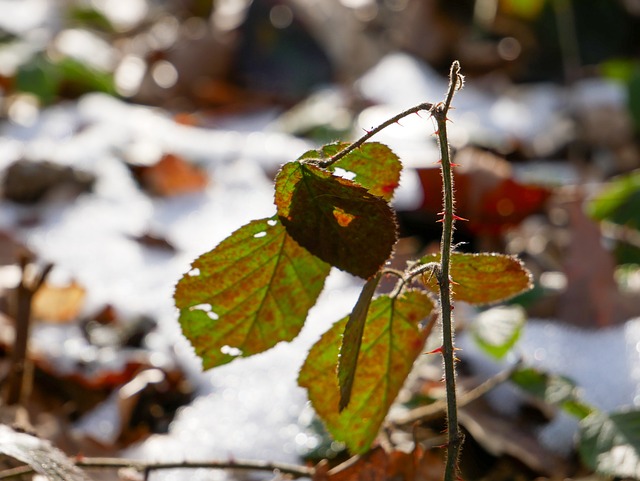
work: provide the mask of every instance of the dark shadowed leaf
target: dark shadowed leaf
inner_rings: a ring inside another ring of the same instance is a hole
[[[331,267],[311,255],[291,238],[277,219],[263,219],[253,221],[236,231],[214,249],[195,260],[190,271],[177,283],[175,297],[176,305],[180,311],[180,323],[184,333],[203,360],[203,367],[207,369],[230,361],[239,356],[247,356],[267,350],[279,342],[292,340],[299,332],[304,323],[308,310],[314,305]]]
[[[300,372],[299,384],[307,389],[312,405],[333,437],[345,443],[352,453],[363,453],[371,446],[386,415],[411,369],[416,358],[422,351],[430,329],[422,327],[422,323],[430,316],[434,305],[424,292],[410,291],[396,299],[383,295],[372,301],[369,308],[350,403],[343,411],[339,411],[340,393],[336,372],[341,335],[349,318],[344,318],[333,325],[312,348]]]
[[[340,176],[347,175],[349,179],[366,188],[370,193],[390,201],[396,188],[399,184],[402,165],[396,154],[386,145],[376,142],[367,142],[326,169]],[[349,146],[349,143],[340,142],[326,145],[320,149],[309,151],[302,155],[299,159],[316,159],[325,160]]]
[[[350,400],[357,365],[357,361],[360,350],[366,319],[370,304],[380,279],[380,273],[367,282],[363,288],[356,304],[350,316],[345,328],[340,349],[338,368],[338,375],[340,390],[340,400],[339,409],[342,411],[348,404]]]
[[[385,200],[372,194],[352,181],[338,177],[314,165],[293,162],[285,165],[277,176],[275,200],[280,218],[287,231],[298,243],[320,259],[352,274],[368,279],[376,273],[390,256],[397,237],[394,213]]]
[[[499,306],[480,313],[477,317],[472,327],[474,337],[479,346],[488,354],[498,359],[500,359],[508,353],[518,340],[523,327],[526,321],[526,314],[523,308],[519,306]]]
[[[90,481],[89,477],[79,468],[60,450],[52,446],[49,442],[28,434],[15,431],[8,426],[0,425],[0,453],[9,456],[27,464],[36,472],[53,481]]]
[[[532,287],[531,276],[520,260],[512,256],[490,253],[475,254],[461,253],[452,253],[450,275],[452,280],[453,299],[479,305],[495,303],[506,300],[528,290]],[[435,276],[425,275],[422,280],[429,289],[437,292],[438,286]],[[431,254],[420,259],[421,264],[440,261],[440,254]]]
[[[584,462],[590,467],[603,474],[621,478],[640,479],[640,411],[636,410],[609,414],[599,412],[594,412],[580,422],[579,451]]]

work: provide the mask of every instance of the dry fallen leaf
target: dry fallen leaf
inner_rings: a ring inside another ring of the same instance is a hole
[[[436,451],[426,450],[419,446],[415,451],[409,453],[398,450],[387,451],[381,447],[376,447],[364,455],[354,457],[328,471],[321,469],[314,478],[314,481],[386,481],[392,479],[403,481],[439,481],[443,478],[444,470],[444,464],[440,455]]]
[[[152,194],[166,197],[199,192],[203,190],[208,184],[208,178],[206,173],[202,170],[186,161],[185,159],[177,155],[171,154],[166,154],[155,164],[151,166],[137,166],[133,167],[133,171],[143,188]]]
[[[33,318],[37,320],[56,323],[65,323],[77,320],[80,312],[83,306],[86,292],[84,288],[75,282],[65,286],[56,286],[46,283],[38,289],[33,298],[32,311]]]

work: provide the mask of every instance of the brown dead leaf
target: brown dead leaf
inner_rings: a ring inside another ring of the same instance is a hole
[[[444,470],[444,464],[439,454],[431,450],[426,451],[420,447],[410,453],[397,450],[387,451],[380,446],[373,449],[363,456],[355,456],[338,466],[326,472],[321,469],[321,474],[315,481],[385,481],[389,480],[408,481],[439,481],[443,478]]]
[[[151,166],[139,166],[133,167],[134,174],[143,188],[154,195],[167,197],[199,192],[203,190],[208,184],[208,178],[206,173],[202,170],[186,161],[185,159],[177,155],[171,154],[166,154],[155,164]]]
[[[67,286],[56,286],[46,283],[38,289],[34,296],[32,306],[32,315],[34,319],[48,322],[59,323],[65,323],[73,321],[77,319],[84,302],[86,292],[84,288],[75,282]]]

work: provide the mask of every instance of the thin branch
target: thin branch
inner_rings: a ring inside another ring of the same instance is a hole
[[[510,367],[489,378],[479,385],[465,393],[461,394],[458,400],[458,408],[463,407],[480,398],[498,386],[510,379],[514,372],[516,372],[522,365],[520,360]],[[443,400],[431,404],[413,409],[400,418],[394,420],[395,426],[405,426],[438,418],[446,414],[447,406],[447,402]]]
[[[129,459],[113,458],[83,458],[75,462],[76,466],[86,469],[108,469],[131,468],[141,472],[148,472],[156,470],[177,469],[196,469],[200,468],[211,469],[219,469],[279,472],[295,478],[312,477],[316,468],[283,463],[269,462],[254,460],[218,460],[171,462],[149,462]],[[14,478],[35,472],[30,466],[21,466],[16,468],[8,469],[0,472],[0,480]]]
[[[6,380],[7,391],[5,393],[5,400],[7,405],[14,405],[22,402],[27,388],[28,343],[30,334],[32,302],[34,295],[44,283],[53,266],[52,264],[47,264],[34,279],[29,279],[28,272],[28,267],[32,259],[29,255],[24,254],[20,257],[21,275],[21,280],[16,290],[15,339],[11,357],[11,363],[9,373]]]
[[[425,102],[410,108],[396,115],[369,131],[364,135],[344,149],[338,152],[327,160],[326,161],[318,162],[318,165],[323,168],[327,168],[339,160],[358,148],[368,140],[379,132],[402,119],[403,118],[421,111],[431,111],[433,107],[433,104]]]

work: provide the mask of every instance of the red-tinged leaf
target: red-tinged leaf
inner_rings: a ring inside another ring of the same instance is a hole
[[[153,195],[168,197],[199,192],[205,189],[209,181],[206,172],[191,164],[181,157],[171,154],[166,154],[157,163],[151,166],[133,166],[132,170],[142,186]]]
[[[370,193],[390,201],[396,188],[399,184],[402,165],[396,154],[386,145],[376,142],[368,142],[348,154],[337,162],[331,165],[327,170],[342,176],[341,174],[352,175],[350,179],[367,189]],[[348,147],[349,143],[340,142],[324,145],[321,149],[309,151],[302,155],[299,159],[316,159],[325,160]]]
[[[341,335],[348,320],[347,316],[334,324],[312,348],[300,372],[298,382],[308,390],[309,399],[328,430],[334,438],[345,443],[352,453],[363,453],[371,446],[388,411],[410,371],[415,360],[421,353],[430,329],[421,325],[432,313],[433,305],[428,295],[419,291],[409,291],[397,299],[384,295],[372,301],[369,308],[350,403],[343,411],[339,411],[340,395],[336,373]]]
[[[356,304],[345,327],[339,354],[338,375],[340,390],[340,400],[339,409],[341,411],[349,404],[357,366],[357,361],[360,351],[365,324],[369,307],[377,286],[380,280],[380,273],[367,282],[363,288]]]
[[[450,274],[452,282],[453,299],[479,305],[490,304],[506,300],[532,288],[531,275],[518,258],[512,256],[490,253],[473,254],[463,253],[452,253]],[[431,275],[425,275],[422,280],[428,288],[434,291],[438,290],[437,280]],[[421,258],[419,263],[440,262],[440,254],[432,254]]]
[[[456,214],[469,221],[464,224],[458,224],[458,228],[469,231],[477,235],[496,235],[517,224],[527,217],[542,210],[552,191],[544,186],[524,184],[514,179],[511,165],[503,159],[492,154],[471,148],[464,148],[456,154],[455,161],[459,166],[453,169],[456,192]],[[432,215],[434,223],[442,207],[441,193],[442,189],[442,180],[439,168],[417,169],[424,195],[422,210]]]
[[[285,165],[277,176],[275,201],[278,208],[278,214],[289,235],[312,254],[336,267],[366,279],[374,275],[391,255],[393,247],[397,239],[397,228],[393,211],[385,200],[368,192],[364,188],[349,180],[335,176],[329,172],[311,164],[293,162]]]
[[[312,256],[289,236],[281,223],[275,219],[254,220],[238,230],[216,247],[193,262],[191,271],[178,282],[174,298],[180,313],[180,322],[183,332],[193,345],[197,354],[202,357],[204,369],[227,363],[239,356],[247,356],[267,350],[279,342],[292,340],[303,326],[308,311],[315,303],[330,269],[329,265]]]
[[[60,450],[56,448],[46,441],[29,434],[15,431],[8,426],[0,425],[0,453],[28,464],[36,473],[40,474],[53,481],[90,481],[89,477],[79,468]]]

